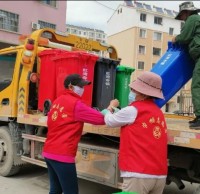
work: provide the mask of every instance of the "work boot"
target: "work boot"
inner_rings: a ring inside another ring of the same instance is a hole
[[[197,129],[198,130],[199,129],[200,131],[200,116],[196,117],[196,118],[195,122],[191,123],[189,127],[192,129]]]

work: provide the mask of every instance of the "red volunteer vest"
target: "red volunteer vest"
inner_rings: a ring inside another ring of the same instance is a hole
[[[74,120],[74,113],[75,105],[78,100],[80,100],[80,97],[71,91],[67,90],[64,95],[62,95],[56,99],[53,103],[50,111],[48,114],[48,118],[47,122],[48,128],[47,139],[46,139],[43,151],[47,153],[65,156],[71,156],[75,157],[76,155],[77,149],[78,147],[78,143],[81,137],[83,128],[83,122],[79,122]]]
[[[152,100],[146,100],[144,101],[137,101],[132,103],[131,105],[137,108],[138,112],[137,118],[133,124],[125,126],[121,128],[120,141],[119,166],[120,170],[139,173],[145,174],[156,175],[167,175],[167,133],[166,124],[164,116],[162,112]]]

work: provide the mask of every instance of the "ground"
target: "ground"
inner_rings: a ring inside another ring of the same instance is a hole
[[[12,193],[19,194],[46,194],[48,193],[49,185],[47,171],[47,169],[33,165],[27,165],[21,170],[20,174],[8,178],[4,177],[0,177],[0,182],[1,184],[0,189],[0,193],[3,194],[14,194]],[[111,194],[117,192],[119,192],[119,190],[115,189],[95,183],[91,183],[91,182],[85,180],[79,179],[79,184],[80,194]],[[163,194],[192,194],[198,185],[194,184],[186,183],[186,188],[183,190],[179,191],[174,183],[170,184],[172,185],[166,186],[165,190]]]

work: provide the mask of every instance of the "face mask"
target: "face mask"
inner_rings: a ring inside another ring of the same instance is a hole
[[[136,95],[134,92],[130,91],[129,96],[129,104],[135,101]]]
[[[75,88],[73,89],[74,93],[75,93],[81,97],[83,94],[84,90],[85,89],[78,86],[72,86]]]

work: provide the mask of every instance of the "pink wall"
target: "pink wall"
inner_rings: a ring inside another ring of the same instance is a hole
[[[40,20],[54,24],[56,24],[56,30],[64,32],[66,31],[66,1],[57,1],[57,7],[55,8],[46,4],[40,2],[40,1],[36,0],[34,1],[0,1],[0,9],[6,11],[7,11],[18,14],[19,16],[19,32],[17,33],[5,31],[1,29],[0,30],[0,42],[2,42],[18,44],[18,40],[19,34],[30,34],[32,31],[31,23],[33,22],[38,23],[38,20]]]

